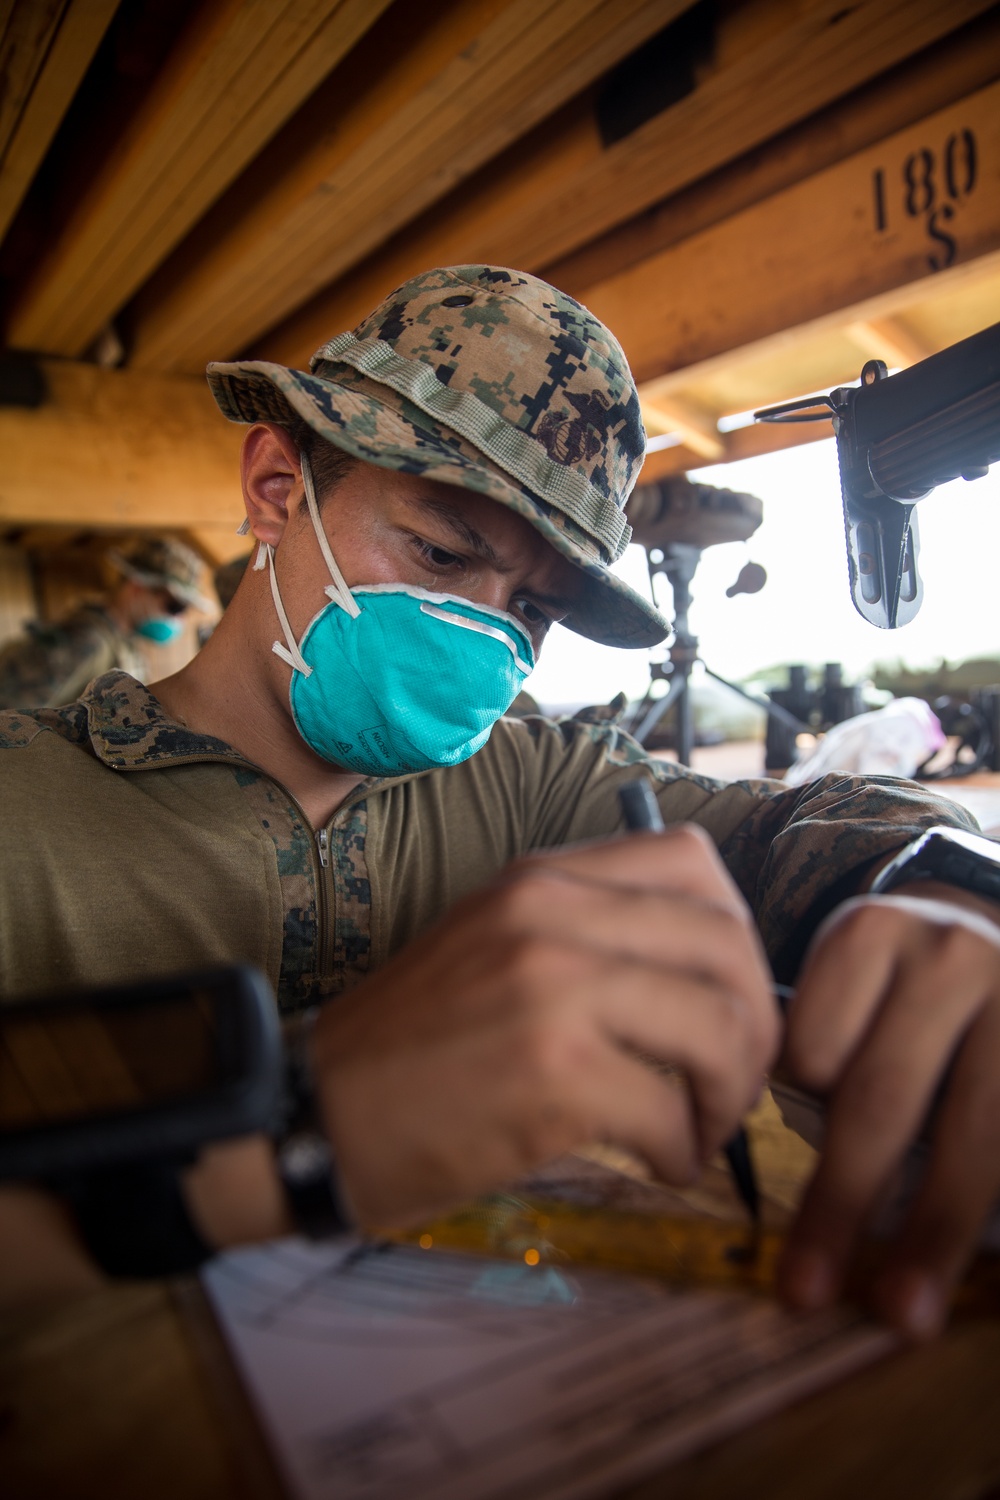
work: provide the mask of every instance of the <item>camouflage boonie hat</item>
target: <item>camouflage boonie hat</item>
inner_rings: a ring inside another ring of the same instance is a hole
[[[107,557],[125,576],[147,587],[167,590],[178,602],[212,613],[216,607],[197,587],[202,568],[198,556],[185,544],[171,538],[149,537],[108,552]]]
[[[309,374],[263,360],[209,364],[208,382],[225,417],[238,422],[270,421],[286,425],[301,417],[326,440],[361,460],[478,491],[520,514],[587,578],[583,598],[564,623],[581,634],[612,646],[643,647],[661,641],[670,627],[650,602],[608,571],[631,538],[623,508],[643,462],[645,443],[638,398],[624,352],[605,326],[578,302],[536,277],[505,268],[473,265],[436,269],[416,276],[388,296],[354,331],[335,336],[312,356]]]

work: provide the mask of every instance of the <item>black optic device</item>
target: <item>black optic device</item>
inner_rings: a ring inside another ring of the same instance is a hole
[[[757,421],[796,422],[832,419],[838,447],[851,594],[857,611],[873,625],[892,630],[914,619],[923,599],[918,567],[918,535],[914,504],[939,485],[960,476],[968,480],[983,477],[1000,456],[1000,324],[996,324],[889,377],[884,361],[872,360],[863,366],[860,386],[838,388],[826,395],[784,404],[755,413]]]
[[[265,977],[249,966],[230,966],[154,981],[0,1005],[0,1179],[33,1179],[90,1171],[130,1162],[190,1160],[207,1141],[274,1128],[281,1116],[283,1073],[281,1035],[273,993]]]

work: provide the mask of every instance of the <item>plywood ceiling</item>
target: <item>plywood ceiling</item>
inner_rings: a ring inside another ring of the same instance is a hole
[[[488,260],[544,274],[595,308],[619,334],[641,382],[650,432],[659,439],[649,476],[810,437],[810,429],[719,429],[731,413],[853,379],[871,354],[902,366],[1000,318],[1000,6],[973,0],[440,0],[430,7],[397,0],[11,0],[0,8],[0,305],[7,347],[41,356],[52,396],[39,410],[0,406],[0,442],[15,458],[0,481],[0,523],[196,526],[202,548],[224,556],[239,500],[229,479],[235,435],[214,414],[199,375],[208,359],[251,354],[298,364],[406,277],[433,264]],[[90,444],[74,483],[73,445]]]

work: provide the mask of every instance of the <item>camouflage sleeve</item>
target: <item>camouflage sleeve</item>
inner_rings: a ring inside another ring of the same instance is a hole
[[[0,649],[0,709],[20,708],[29,709],[54,707],[73,701],[90,681],[115,666],[115,654],[108,635],[94,618],[82,613],[60,624],[35,628]]]
[[[874,866],[931,827],[941,824],[978,831],[976,820],[961,807],[915,783],[882,776],[865,778],[834,772],[804,787],[788,788],[779,783],[758,783],[753,807],[719,848],[728,868],[753,909],[778,979],[788,983],[795,977],[814,929],[836,906],[864,888],[866,878]]]
[[[700,824],[714,838],[729,871],[754,912],[778,979],[793,979],[813,930],[835,906],[860,890],[871,867],[936,823],[976,830],[975,820],[962,808],[916,784],[887,777],[860,778],[837,772],[800,788],[765,779],[725,783],[649,757],[635,741],[614,726],[562,722],[554,724],[538,719],[522,721],[521,734],[532,741],[533,774],[525,779],[534,796],[528,837],[532,847],[546,847],[623,831],[617,788],[641,766],[656,784],[657,796],[665,822],[691,821]]]

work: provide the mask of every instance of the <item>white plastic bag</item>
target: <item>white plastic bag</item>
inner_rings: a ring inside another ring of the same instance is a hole
[[[894,700],[881,709],[853,717],[833,727],[821,740],[814,753],[788,770],[784,780],[790,785],[801,785],[834,770],[862,774],[881,774],[909,777],[947,742],[939,721],[927,703],[918,698],[907,697]]]

